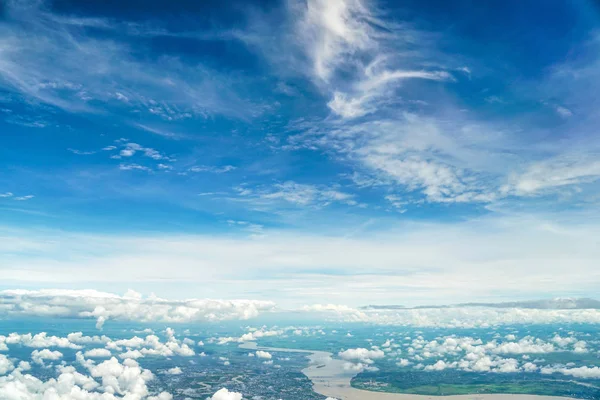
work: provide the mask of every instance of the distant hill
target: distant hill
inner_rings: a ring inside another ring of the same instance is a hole
[[[552,299],[536,300],[493,303],[462,303],[451,305],[425,306],[407,307],[400,305],[368,305],[360,308],[364,310],[382,310],[419,309],[442,308],[471,307],[513,308],[540,309],[600,309],[600,300],[588,298],[556,298]]]

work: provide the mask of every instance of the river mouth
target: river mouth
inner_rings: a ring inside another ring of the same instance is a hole
[[[369,391],[352,387],[351,380],[359,373],[354,371],[347,371],[344,367],[345,361],[336,358],[330,352],[299,349],[281,348],[258,346],[256,342],[244,342],[239,348],[251,350],[259,350],[273,352],[282,352],[305,353],[309,361],[309,366],[300,371],[309,378],[313,385],[313,390],[317,393],[332,398],[342,400],[431,400],[439,399],[456,400],[573,400],[573,398],[566,397],[520,394],[480,394],[464,395],[432,396],[398,393]]]

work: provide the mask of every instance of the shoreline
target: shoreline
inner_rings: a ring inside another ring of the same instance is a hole
[[[343,370],[344,360],[333,358],[333,354],[329,352],[297,349],[281,348],[258,346],[256,342],[247,342],[239,345],[239,348],[250,350],[257,350],[277,352],[284,352],[305,353],[309,359],[309,366],[300,371],[309,378],[313,385],[313,390],[318,394],[340,400],[433,400],[437,399],[454,400],[574,400],[574,398],[568,397],[522,394],[480,394],[458,395],[437,396],[371,391],[352,387],[351,380],[359,373]]]

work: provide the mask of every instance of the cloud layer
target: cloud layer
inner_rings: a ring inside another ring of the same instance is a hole
[[[274,307],[274,303],[266,301],[236,300],[172,300],[162,299],[155,296],[144,298],[138,293],[131,291],[122,296],[91,290],[41,290],[37,291],[17,290],[5,290],[0,293],[0,309],[3,314],[11,316],[44,316],[90,318],[97,320],[97,327],[101,328],[105,321],[109,319],[146,322],[150,321],[163,322],[179,322],[220,321],[230,319],[248,319],[258,316],[261,311],[269,311]]]

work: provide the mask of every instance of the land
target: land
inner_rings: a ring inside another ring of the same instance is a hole
[[[405,389],[391,388],[386,385],[376,385],[368,390],[353,386],[353,379],[358,373],[345,371],[343,367],[344,361],[333,357],[331,352],[269,347],[258,347],[254,341],[240,345],[241,349],[260,350],[272,352],[282,352],[305,353],[309,359],[309,366],[301,371],[311,380],[315,392],[324,396],[344,400],[439,400],[441,396],[449,400],[572,400],[575,396],[557,396],[522,393],[527,391],[553,390],[550,385],[542,388],[540,384],[535,382],[529,382],[522,385],[518,383],[511,385],[495,385],[491,384],[473,385],[450,384],[446,385],[423,385]]]

